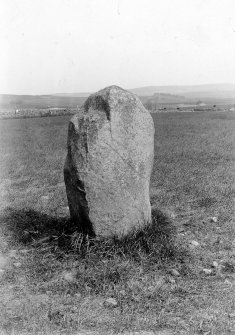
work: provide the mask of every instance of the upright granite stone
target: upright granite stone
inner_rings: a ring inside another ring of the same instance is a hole
[[[154,125],[151,115],[144,107],[137,96],[116,86],[111,86],[91,95],[86,101],[83,109],[70,120],[68,131],[68,152],[64,169],[64,176],[69,207],[71,217],[81,231],[90,235],[100,236],[125,235],[133,229],[144,225],[151,221],[151,209],[149,195],[149,186],[154,154]]]

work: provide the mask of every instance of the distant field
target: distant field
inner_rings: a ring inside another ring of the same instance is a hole
[[[66,154],[66,146],[68,122],[71,116],[62,117],[44,118],[14,119],[2,120],[0,124],[1,147],[0,151],[1,163],[1,172],[3,180],[2,188],[6,191],[4,198],[9,204],[22,208],[25,207],[34,208],[40,211],[41,201],[41,196],[46,195],[50,196],[50,206],[49,211],[56,211],[62,204],[67,206],[63,185],[58,187],[58,183],[63,183],[63,166]]]
[[[43,244],[43,248],[34,246],[31,242],[46,236],[35,232],[32,239],[15,238],[14,229],[21,224],[21,234],[31,234],[29,226],[33,225],[40,231],[42,225],[47,221],[55,226],[68,218],[67,200],[63,180],[63,166],[66,154],[67,128],[70,116],[47,118],[0,120],[0,181],[1,211],[2,245],[0,249],[4,255],[8,255],[10,247],[17,251],[17,262],[22,264],[17,268],[10,257],[0,288],[0,321],[0,326],[7,334],[20,334],[25,331],[31,334],[58,334],[59,331],[68,334],[75,330],[87,329],[108,334],[131,330],[160,331],[164,334],[227,334],[235,332],[234,300],[235,266],[233,213],[233,171],[234,113],[213,111],[189,113],[165,113],[153,114],[155,126],[155,157],[150,190],[152,206],[162,212],[164,216],[176,229],[175,248],[183,251],[184,256],[165,261],[160,258],[154,263],[147,254],[137,261],[128,256],[116,258],[111,254],[94,262],[81,258],[78,253],[69,255],[58,246],[52,250],[50,242]],[[62,272],[72,269],[82,273],[74,282],[63,280]],[[116,308],[107,309],[102,304],[102,299],[112,296],[119,302]],[[169,272],[173,267],[180,274],[175,276]],[[209,276],[202,272],[204,268],[212,270]],[[200,246],[194,247],[190,241],[197,241]],[[212,261],[218,262],[218,268],[212,267]]]
[[[194,201],[196,206],[197,201],[211,198],[211,205],[203,209],[209,211],[213,208],[218,208],[218,203],[223,202],[222,211],[226,203],[231,191],[232,179],[231,171],[232,167],[233,137],[232,121],[234,116],[232,112],[219,112],[201,113],[175,113],[153,114],[155,126],[155,161],[152,176],[151,191],[153,203],[163,206],[184,206],[185,202]],[[40,196],[49,194],[51,198],[49,209],[55,211],[61,204],[66,205],[66,200],[62,185],[63,181],[63,166],[66,154],[67,130],[69,120],[71,116],[33,119],[2,120],[0,124],[0,134],[1,146],[0,150],[2,182],[2,189],[5,183],[6,200],[11,204],[24,206],[40,208]],[[27,202],[18,194],[23,191],[24,191]],[[57,188],[58,182],[61,188]]]

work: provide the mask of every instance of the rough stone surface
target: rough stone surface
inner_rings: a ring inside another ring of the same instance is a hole
[[[91,235],[110,236],[114,234],[119,235],[125,235],[135,227],[142,226],[151,220],[151,209],[149,197],[149,185],[154,155],[154,125],[150,113],[145,109],[137,96],[116,86],[111,86],[91,95],[84,104],[84,109],[73,117],[69,123],[68,136],[68,152],[64,169],[64,175],[70,214],[75,223],[83,232]]]

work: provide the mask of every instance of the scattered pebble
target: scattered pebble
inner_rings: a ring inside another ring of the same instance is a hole
[[[170,272],[171,275],[176,276],[180,276],[180,273],[175,269],[171,269]]]
[[[231,313],[227,315],[230,317],[228,318],[235,318],[235,313]]]
[[[22,265],[22,263],[18,262],[16,262],[12,264],[17,268],[20,268]]]
[[[76,280],[75,273],[71,271],[70,272],[68,271],[66,272],[64,272],[63,275],[63,279],[69,282],[74,282]]]
[[[218,219],[217,217],[211,217],[210,220],[210,222],[217,223]]]
[[[81,298],[81,293],[77,292],[78,293],[75,293],[76,298]]]
[[[175,212],[169,209],[165,209],[164,212],[164,214],[168,217],[172,219],[174,219],[178,216],[174,213]]]
[[[218,262],[214,261],[212,263],[212,267],[215,268],[217,268],[219,266]]]
[[[195,241],[197,240],[192,240],[190,243],[191,245],[195,247],[199,246],[199,242]]]
[[[169,283],[174,284],[176,283],[175,279],[171,277],[169,277],[168,280]]]
[[[116,299],[114,298],[109,298],[105,300],[104,303],[103,303],[105,307],[110,307],[114,308],[117,307],[118,304]]]
[[[126,291],[124,290],[122,290],[118,293],[122,296],[125,296],[126,295]]]
[[[202,268],[202,272],[207,275],[213,274],[212,273],[212,271],[213,270],[209,269],[204,268],[203,270]]]

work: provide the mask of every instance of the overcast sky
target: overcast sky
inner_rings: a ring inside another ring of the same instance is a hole
[[[0,93],[25,94],[48,94],[58,92],[78,92],[95,91],[109,85],[115,84],[125,88],[130,88],[153,85],[169,85],[219,83],[235,83],[235,0],[45,0],[0,0]]]

